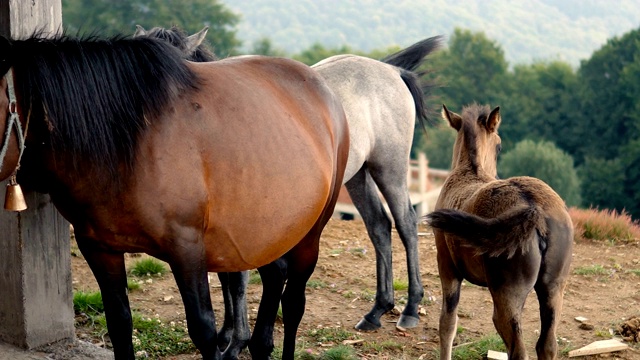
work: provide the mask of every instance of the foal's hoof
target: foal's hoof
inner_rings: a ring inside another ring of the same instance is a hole
[[[366,318],[362,318],[359,323],[355,326],[355,329],[362,331],[373,331],[377,330],[382,326],[379,322],[376,324],[367,320]]]
[[[401,314],[396,326],[405,329],[417,327],[419,323],[419,318],[417,317]]]

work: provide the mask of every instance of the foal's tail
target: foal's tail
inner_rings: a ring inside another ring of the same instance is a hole
[[[439,48],[443,38],[442,36],[436,36],[421,41],[398,52],[390,55],[380,60],[385,63],[401,68],[400,75],[408,88],[414,100],[416,111],[416,116],[424,128],[424,122],[428,119],[426,105],[424,100],[424,96],[429,94],[434,85],[430,83],[426,83],[421,84],[420,79],[427,71],[416,72],[416,70],[425,60],[426,56]]]
[[[495,218],[490,219],[484,218],[462,211],[450,209],[441,209],[426,215],[425,220],[431,226],[456,236],[462,241],[463,245],[475,248],[478,255],[487,255],[493,257],[505,255],[510,258],[519,250],[524,254],[530,250],[537,238],[533,232],[536,231],[538,236],[546,237],[547,229],[546,222],[543,215],[537,206],[531,207],[520,207],[504,213]]]

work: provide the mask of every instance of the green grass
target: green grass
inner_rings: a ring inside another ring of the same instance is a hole
[[[597,265],[592,265],[575,268],[573,273],[577,275],[608,275],[609,271],[601,265],[595,264]]]
[[[327,286],[327,284],[321,280],[311,279],[307,282],[306,287],[309,288],[317,289],[322,288],[326,288]]]
[[[395,352],[399,351],[403,349],[403,344],[399,343],[392,340],[386,340],[378,343],[377,341],[365,342],[362,345],[362,351],[366,353],[371,352],[381,353],[385,351],[391,351]]]
[[[456,360],[480,360],[486,357],[488,350],[506,352],[506,348],[501,338],[497,334],[493,334],[481,338],[471,343],[460,346],[453,349],[452,358]]]
[[[367,251],[363,248],[352,248],[354,249],[350,249],[349,251],[352,255],[360,257],[364,257]]]
[[[351,346],[340,345],[333,348],[327,349],[324,353],[320,355],[319,360],[355,360],[360,359],[356,355],[355,351]]]
[[[131,270],[131,274],[135,276],[142,277],[152,275],[162,275],[166,273],[167,269],[165,265],[161,262],[153,258],[147,258],[135,262]]]
[[[90,316],[94,316],[104,312],[104,308],[100,291],[94,292],[88,292],[78,291],[73,294],[73,301],[74,311],[77,313],[84,313]]]
[[[257,285],[258,284],[262,284],[261,277],[258,271],[256,270],[251,270],[249,276],[248,283],[251,284]]]
[[[127,287],[130,292],[132,291],[136,291],[140,289],[140,283],[134,280],[130,279],[128,279],[127,282]]]
[[[631,269],[626,271],[626,272],[633,274],[637,276],[640,276],[640,269]]]
[[[398,291],[407,290],[409,285],[407,280],[394,279],[393,282],[393,287],[395,291]]]
[[[306,335],[311,338],[315,341],[321,343],[339,343],[345,340],[357,340],[358,336],[357,334],[340,327],[335,328],[324,328],[314,329],[307,331]]]

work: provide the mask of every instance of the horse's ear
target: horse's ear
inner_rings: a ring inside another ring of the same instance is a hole
[[[488,132],[490,133],[495,132],[498,128],[500,124],[501,120],[501,116],[499,111],[500,107],[498,106],[492,110],[487,119],[485,126]]]
[[[208,26],[205,26],[202,30],[197,33],[187,37],[185,46],[186,48],[186,53],[189,54],[193,54],[196,50],[197,48],[203,41],[204,40],[209,28]]]
[[[443,118],[448,121],[451,127],[458,131],[460,130],[461,126],[462,119],[461,116],[453,112],[449,111],[445,105],[443,103],[443,108],[441,113]]]
[[[145,29],[140,25],[136,25],[136,30],[133,36],[135,37],[147,35],[147,33]]]

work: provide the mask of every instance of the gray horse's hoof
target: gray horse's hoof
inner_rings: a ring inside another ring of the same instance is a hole
[[[369,321],[365,318],[362,318],[359,323],[355,326],[355,329],[362,331],[373,331],[378,330],[381,326],[381,324],[376,324]]]
[[[406,329],[411,328],[417,327],[419,323],[419,318],[417,317],[401,314],[399,319],[396,325],[398,327]]]

